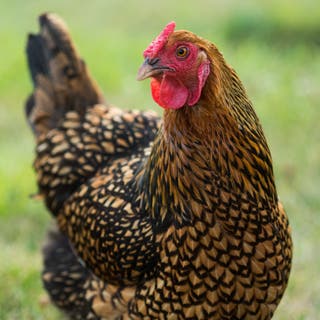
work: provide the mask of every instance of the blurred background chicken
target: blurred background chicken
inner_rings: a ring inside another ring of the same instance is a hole
[[[286,215],[278,199],[274,182],[271,156],[260,124],[238,76],[212,43],[188,31],[174,31],[176,23],[170,22],[144,52],[145,61],[139,70],[138,81],[151,77],[151,91],[154,99],[164,110],[162,124],[154,113],[122,111],[105,103],[100,91],[89,75],[84,62],[80,58],[71,41],[66,27],[60,18],[52,14],[40,15],[40,34],[29,36],[27,48],[28,61],[35,90],[26,103],[26,114],[37,140],[35,167],[40,194],[44,197],[47,207],[56,218],[59,230],[52,231],[44,251],[45,259],[43,277],[44,284],[53,302],[72,318],[87,319],[144,319],[271,319],[287,285],[291,264],[292,247],[290,229]]]

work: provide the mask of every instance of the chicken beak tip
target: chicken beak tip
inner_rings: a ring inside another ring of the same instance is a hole
[[[141,81],[149,77],[151,75],[149,75],[152,68],[151,67],[148,62],[148,59],[145,59],[145,60],[141,66],[140,67],[138,71],[138,73],[136,79],[139,81]]]

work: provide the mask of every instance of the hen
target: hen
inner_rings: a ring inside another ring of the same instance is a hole
[[[58,229],[52,231],[44,251],[43,283],[53,302],[73,319],[271,319],[286,287],[291,265],[292,244],[287,217],[277,196],[270,153],[261,126],[238,76],[213,44],[187,31],[174,31],[175,24],[170,22],[144,52],[145,61],[139,70],[138,79],[151,78],[151,89],[154,100],[165,109],[161,123],[156,115],[148,112],[123,111],[105,103],[100,90],[91,78],[71,41],[67,28],[59,18],[51,13],[40,16],[40,34],[29,36],[27,51],[29,65],[34,85],[34,92],[27,101],[26,112],[37,141],[35,167],[40,194],[44,197],[47,206],[56,219]]]

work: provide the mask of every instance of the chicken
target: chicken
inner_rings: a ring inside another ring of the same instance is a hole
[[[151,90],[153,98],[164,110],[162,121],[151,112],[124,111],[106,103],[71,41],[67,28],[59,18],[51,13],[40,16],[40,34],[29,36],[27,54],[35,90],[26,103],[27,118],[35,134],[37,144],[34,164],[39,190],[58,227],[50,233],[48,242],[44,249],[43,283],[53,302],[73,319],[271,319],[287,285],[291,265],[292,249],[291,232],[286,214],[278,198],[274,181],[271,156],[261,126],[243,86],[235,71],[226,63],[222,55],[212,43],[187,31],[174,31],[176,23],[170,22],[144,52],[145,60],[138,72],[138,81],[151,77]]]

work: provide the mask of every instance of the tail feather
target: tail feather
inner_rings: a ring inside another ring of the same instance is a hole
[[[36,77],[39,73],[40,74],[47,76],[49,75],[49,71],[47,62],[44,49],[45,48],[45,44],[43,38],[39,35],[29,34],[26,51],[27,51],[27,55],[28,63],[33,83],[36,84]]]
[[[71,39],[68,29],[62,20],[54,14],[44,14],[39,17],[40,29],[39,34],[33,34],[29,35],[26,50],[31,77],[34,85],[34,92],[31,94],[26,103],[26,115],[31,126],[34,132],[37,137],[58,126],[65,113],[71,110],[75,110],[82,116],[89,107],[99,103],[104,103],[104,99],[100,89],[90,75],[84,62],[80,57]]]

